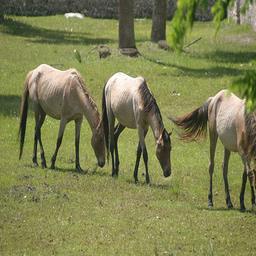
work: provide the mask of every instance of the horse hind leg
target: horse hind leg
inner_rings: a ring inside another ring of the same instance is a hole
[[[228,166],[230,155],[230,151],[225,148],[224,151],[224,158],[222,166],[223,170],[223,176],[225,188],[226,200],[226,204],[229,209],[234,207],[233,206],[233,205],[231,201],[229,189],[228,176]]]
[[[118,139],[120,135],[123,131],[125,128],[125,126],[124,126],[119,123],[118,123],[116,127],[115,126],[114,135],[114,143],[115,159],[115,172],[118,177],[119,169],[119,163],[121,162],[119,162],[118,145]]]
[[[37,157],[37,152],[38,136],[38,130],[39,116],[39,112],[37,111],[35,111],[35,125],[34,138],[34,142],[33,153],[32,160],[34,167],[37,167],[38,166]]]
[[[208,202],[208,206],[209,208],[213,207],[212,182],[213,175],[214,169],[214,162],[216,146],[218,137],[216,132],[210,130],[209,134],[210,140],[210,154],[209,171],[210,180],[209,185]]]
[[[45,120],[46,115],[45,112],[41,111],[40,118],[39,117],[38,133],[38,139],[40,147],[41,163],[42,168],[47,168],[47,164],[46,163],[44,150],[41,138],[41,128]]]
[[[112,177],[117,176],[115,169],[115,162],[114,151],[115,147],[114,138],[114,130],[115,118],[112,112],[112,111],[109,113],[108,114],[109,131],[109,147],[111,155],[112,165]]]
[[[55,164],[57,156],[58,151],[60,146],[61,145],[64,132],[66,124],[67,124],[67,120],[63,118],[60,121],[60,123],[58,135],[56,146],[56,148],[51,160],[51,169],[55,169]]]

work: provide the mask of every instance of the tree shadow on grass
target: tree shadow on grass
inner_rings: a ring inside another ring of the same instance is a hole
[[[220,66],[218,66],[207,68],[192,68],[174,64],[170,63],[162,62],[164,61],[154,59],[143,55],[143,58],[150,62],[151,62],[158,65],[162,65],[162,66],[175,68],[178,70],[171,75],[174,76],[181,76],[202,77],[214,78],[226,76],[236,76],[241,75],[241,70],[236,68],[232,68]]]
[[[140,180],[139,180],[136,184],[134,180],[127,180],[125,181],[129,184],[131,184],[135,186],[147,187],[151,189],[164,190],[169,190],[173,187],[172,184],[161,184],[153,183],[147,184],[146,181]]]
[[[27,40],[36,43],[59,44],[85,45],[88,44],[104,44],[109,43],[114,41],[109,38],[92,38],[88,37],[88,33],[71,32],[67,31],[42,28],[38,27],[19,21],[11,19],[6,19],[3,23],[4,29],[1,31],[4,33],[16,36],[21,36],[26,38],[30,38]]]
[[[83,168],[83,172],[80,172],[76,171],[74,167],[69,168],[55,167],[55,169],[53,169],[47,168],[48,171],[56,172],[69,173],[75,177],[86,175],[87,176],[97,176],[101,177],[106,176],[110,176],[109,174],[103,171],[98,170],[95,168],[89,169],[91,168],[85,169],[87,168]],[[32,168],[32,165],[31,166]]]
[[[211,208],[207,207],[197,207],[198,210],[203,211],[201,210],[212,212],[210,211],[215,212],[221,212],[236,211],[240,212],[241,214],[246,213],[254,214],[255,215],[256,213],[253,211],[249,209],[244,210],[246,211],[241,211],[240,208],[236,207],[234,207],[230,209],[229,209],[226,207],[220,207],[214,208],[216,207]]]
[[[241,51],[237,52],[227,51],[217,50],[205,55],[196,55],[195,58],[209,59],[217,62],[226,63],[232,63],[236,64],[240,63],[242,63],[240,64],[252,62],[251,61],[256,59],[256,51]]]
[[[19,111],[21,98],[19,96],[13,95],[0,95],[0,114],[4,116],[8,116],[12,117],[19,116]]]

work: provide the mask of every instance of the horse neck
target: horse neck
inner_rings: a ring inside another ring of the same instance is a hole
[[[83,103],[84,115],[88,121],[89,124],[92,131],[93,132],[95,131],[100,121],[100,116],[95,104],[92,101],[92,99],[89,99],[89,96],[85,95],[85,100],[84,98]]]
[[[147,120],[148,119],[149,126],[150,126],[154,135],[155,140],[158,140],[161,135],[164,128],[164,127],[161,117],[158,113],[154,113],[150,112],[148,114]]]

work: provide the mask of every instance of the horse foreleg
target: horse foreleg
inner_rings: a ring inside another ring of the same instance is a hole
[[[228,166],[230,155],[230,151],[225,148],[224,151],[224,158],[222,166],[223,170],[223,176],[225,188],[226,200],[226,204],[228,208],[233,208],[233,205],[231,201],[229,189],[228,178]]]
[[[217,142],[217,138],[218,138],[216,133],[212,131],[209,132],[210,140],[210,155],[209,170],[210,182],[209,186],[208,201],[208,207],[213,207],[213,203],[212,188],[212,180],[214,169],[214,161],[216,146]]]
[[[140,144],[141,143],[138,143],[137,150],[137,154],[135,166],[134,171],[134,175],[135,183],[139,182],[138,181],[138,172],[139,164],[141,156],[142,150]]]
[[[119,136],[125,128],[125,126],[124,126],[119,123],[118,124],[115,128],[114,135],[114,143],[115,159],[116,159],[115,166],[115,172],[117,176],[119,172],[119,162],[118,145],[118,140]]]
[[[143,152],[143,158],[145,166],[146,172],[146,183],[148,184],[150,183],[150,179],[148,169],[148,155],[147,150],[145,145],[142,150]]]
[[[251,170],[250,166],[249,162],[250,163],[246,157],[242,157],[242,159],[244,163],[244,171],[242,185],[240,196],[240,206],[242,211],[246,210],[245,209],[244,204],[244,195],[246,182],[246,178],[248,177],[250,184],[251,190],[251,194],[252,208],[254,211],[256,207],[255,196],[255,177],[254,172],[255,171]],[[246,177],[245,175],[246,172]]]
[[[76,161],[76,171],[81,172],[83,172],[82,168],[80,166],[79,152],[80,138],[80,133],[82,121],[82,119],[77,119],[79,120],[75,120],[75,145]]]
[[[66,119],[61,119],[60,121],[60,125],[59,129],[57,142],[56,144],[56,148],[51,160],[51,169],[55,169],[55,163],[58,151],[60,146],[62,142],[63,135],[67,121]]]
[[[145,130],[141,128],[139,128],[139,137],[141,149],[143,154],[143,158],[145,166],[146,176],[146,183],[148,184],[150,183],[150,179],[148,169],[148,155],[145,143],[145,137],[147,133],[147,129]]]
[[[246,186],[247,178],[247,172],[246,165],[244,162],[244,170],[242,178],[242,183],[240,195],[240,209],[241,211],[245,211],[246,207],[245,209],[244,200],[244,195]]]

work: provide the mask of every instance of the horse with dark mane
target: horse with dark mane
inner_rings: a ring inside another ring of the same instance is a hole
[[[254,209],[256,205],[255,198],[255,172],[251,165],[256,160],[256,113],[247,113],[245,107],[245,100],[242,100],[226,90],[222,90],[213,97],[211,97],[200,107],[190,113],[178,118],[170,118],[177,126],[183,129],[183,131],[180,135],[181,139],[189,141],[194,141],[207,134],[207,123],[209,127],[210,149],[210,161],[209,165],[210,183],[208,198],[208,206],[213,207],[212,184],[212,179],[214,168],[214,161],[217,139],[219,137],[224,147],[223,174],[226,197],[226,202],[228,209],[233,207],[230,196],[228,180],[228,164],[231,152],[238,152],[243,162],[244,168],[242,179],[242,185],[240,195],[240,208],[243,212],[245,210],[244,199],[244,194],[246,185],[247,177],[249,178],[251,189],[251,196],[252,206]]]
[[[33,104],[35,115],[35,128],[34,145],[33,158],[32,160],[35,166],[37,166],[37,145],[39,140],[41,152],[42,167],[45,168],[46,164],[45,156],[43,146],[41,139],[41,128],[47,114],[53,118],[60,120],[60,124],[55,152],[52,157],[51,162],[51,168],[55,169],[55,163],[58,151],[61,144],[66,124],[72,120],[75,120],[75,137],[76,159],[76,171],[82,171],[80,166],[79,155],[80,131],[84,115],[89,123],[92,133],[91,144],[98,161],[98,165],[103,167],[105,162],[104,132],[100,116],[95,103],[88,92],[81,76],[75,69],[72,69],[61,71],[43,63],[35,69],[29,72],[26,78],[25,83],[21,106],[21,115],[19,131],[20,143],[20,152],[19,159],[22,155],[25,136],[28,107],[28,99],[30,98]]]
[[[112,176],[117,176],[119,171],[118,138],[121,133],[126,127],[138,130],[139,142],[137,148],[137,156],[134,171],[134,176],[135,182],[138,182],[138,169],[141,156],[142,153],[146,170],[146,182],[149,183],[150,181],[148,170],[148,156],[145,143],[145,139],[149,126],[150,126],[153,132],[156,143],[156,155],[162,168],[164,176],[167,177],[171,175],[171,164],[170,160],[171,144],[170,135],[164,127],[160,111],[155,99],[149,89],[144,78],[140,77],[134,78],[120,72],[113,75],[106,84],[103,91],[102,106],[104,129],[107,149],[110,151],[112,160]],[[118,123],[115,128],[115,119],[117,119]]]

